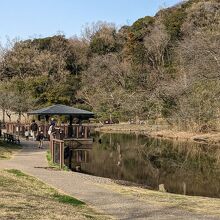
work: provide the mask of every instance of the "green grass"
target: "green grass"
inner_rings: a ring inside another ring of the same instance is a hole
[[[61,203],[66,203],[77,206],[78,205],[85,205],[85,203],[70,196],[62,194],[55,192],[53,196],[55,199]],[[31,180],[29,181],[34,181],[34,178],[33,178],[28,175],[24,173],[19,170],[15,169],[8,169],[10,170],[6,170],[6,172],[13,174],[18,177],[26,177],[24,178]]]
[[[53,164],[52,159],[50,151],[51,150],[47,150],[46,156],[48,163],[49,167],[57,169],[60,169],[59,164],[54,163]]]
[[[11,170],[6,170],[6,172],[16,175],[18,177],[27,177],[29,176],[19,170],[15,169],[9,169]]]
[[[58,201],[62,203],[66,203],[70,204],[74,206],[83,205],[85,205],[85,203],[72,197],[67,195],[55,194],[54,193],[54,198],[58,200]]]
[[[48,163],[49,167],[56,169],[60,169],[60,168],[59,164],[53,163],[52,160],[50,150],[47,150],[46,156]],[[62,170],[69,171],[69,168],[68,167],[64,165],[62,169]]]
[[[83,202],[71,196],[66,195],[38,180],[38,179],[28,175],[24,173],[19,170],[13,169],[9,169],[7,170],[0,170],[0,219],[14,219],[18,220],[29,219],[49,219],[53,220],[80,219],[107,219],[107,217],[94,211]]]
[[[50,166],[53,165],[51,155],[50,150],[47,150],[46,155],[46,156],[48,163]]]

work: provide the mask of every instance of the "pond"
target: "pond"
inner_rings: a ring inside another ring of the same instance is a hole
[[[216,197],[220,198],[220,147],[186,142],[180,142],[161,139],[150,138],[146,136],[138,134],[111,134],[97,133],[94,137],[94,142],[92,147],[86,146],[80,146],[72,151],[72,159],[71,164],[72,168],[78,169],[82,172],[98,176],[127,181],[153,189],[158,190],[160,184],[163,184],[167,192],[180,194],[206,196],[211,197]]]

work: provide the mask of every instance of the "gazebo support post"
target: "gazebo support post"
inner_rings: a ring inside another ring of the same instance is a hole
[[[50,139],[50,146],[51,158],[53,164],[54,162],[54,143],[53,139]]]
[[[49,122],[49,115],[45,115],[45,118],[46,122]]]
[[[71,114],[69,117],[68,133],[68,137],[72,137],[73,133],[73,125],[72,127],[73,121],[73,117]]]

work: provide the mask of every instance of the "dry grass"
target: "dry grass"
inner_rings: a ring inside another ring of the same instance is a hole
[[[219,132],[205,133],[198,133],[190,131],[177,131],[176,129],[172,129],[167,126],[155,125],[145,125],[125,124],[115,124],[111,125],[105,125],[95,130],[106,133],[122,133],[139,132],[148,135],[152,137],[156,137],[181,141],[185,141],[198,142],[193,139],[201,138],[199,139],[204,139],[207,144],[217,145],[220,144],[220,136]]]
[[[164,207],[174,207],[178,209],[181,209],[193,212],[198,214],[215,216],[220,218],[220,199],[216,198],[212,198],[195,196],[187,196],[168,193],[164,193],[162,192],[145,189],[137,187],[125,186],[120,185],[116,184],[107,184],[103,186],[117,192],[134,197],[136,197],[141,200],[145,201],[159,207],[163,206]]]
[[[0,142],[0,160],[5,159],[10,159],[13,155],[14,153],[18,152],[21,148],[21,146],[14,144],[7,143],[2,141],[1,139]]]
[[[42,182],[33,177],[27,175],[17,170],[11,169],[13,170],[0,170],[0,218],[5,220],[10,219],[40,219],[44,220],[51,219],[55,220],[70,219],[107,219],[107,217],[101,214],[97,213],[82,202],[74,198],[60,193],[56,190],[48,186]]]
[[[103,125],[102,127],[96,128],[97,131],[106,132],[126,132],[124,133],[131,132],[140,132],[142,131],[147,132],[151,130],[151,129],[148,125],[144,125],[128,124],[112,124],[110,125]]]

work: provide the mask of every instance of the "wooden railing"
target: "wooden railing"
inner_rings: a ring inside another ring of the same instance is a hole
[[[55,164],[59,164],[60,169],[62,169],[64,165],[64,141],[62,140],[55,139],[51,139],[50,141],[50,145],[52,161]]]
[[[19,136],[13,134],[5,133],[4,131],[3,136],[3,140],[11,143],[20,144],[20,141]]]
[[[85,139],[90,138],[91,129],[92,129],[95,127],[91,125],[84,125],[86,124],[81,125],[77,124],[69,125],[64,124],[66,125],[55,126],[55,138],[61,140],[71,138],[81,139]],[[25,130],[26,128],[29,132],[30,130],[30,124],[12,123],[6,123],[6,127],[7,133],[9,133],[18,135],[23,136],[25,135]],[[42,131],[45,137],[49,138],[48,132],[49,126],[50,125],[40,124],[37,126],[39,127],[39,131]]]
[[[50,141],[50,149],[52,162],[56,164],[59,164],[60,168],[63,168],[65,162],[64,161],[64,142],[65,140],[65,145],[71,147],[71,146],[75,146],[75,142],[78,145],[82,146],[88,144],[86,145],[91,145],[92,143],[92,138],[90,137],[91,129],[94,127],[90,125],[82,125],[76,124],[69,126],[71,125],[66,125],[56,126],[55,128],[55,132],[51,135],[49,137],[48,133],[49,125],[39,124],[39,131],[43,132],[45,137],[47,137]],[[8,134],[16,135],[20,136],[24,136],[26,128],[29,132],[30,130],[30,124],[12,123],[6,123],[6,129]]]
[[[90,134],[92,127],[88,125],[74,125],[70,126],[62,126],[56,127],[55,136],[57,139],[61,139],[61,140],[70,138],[81,139],[88,139],[90,136]]]

